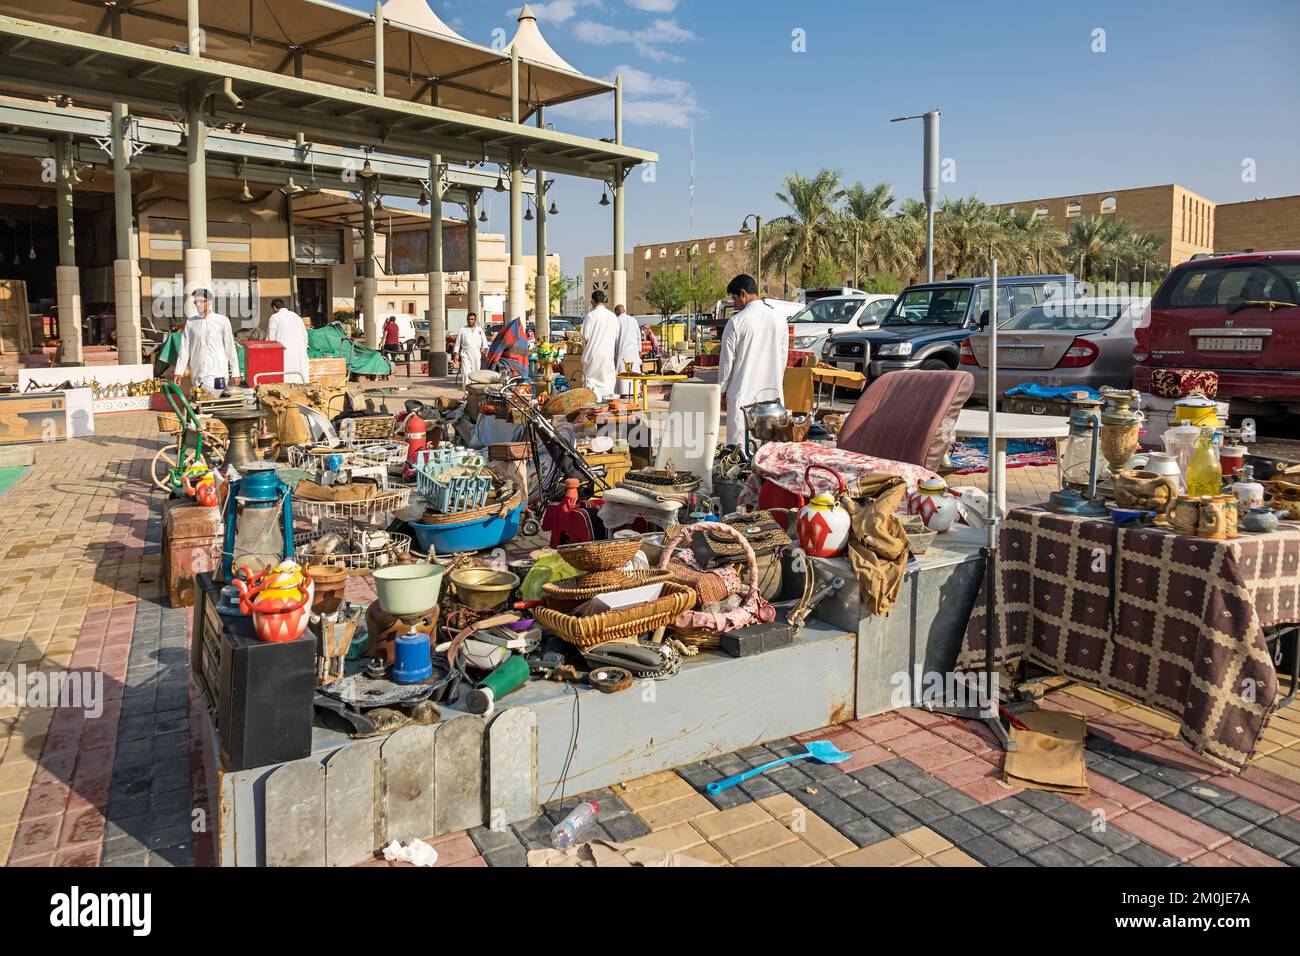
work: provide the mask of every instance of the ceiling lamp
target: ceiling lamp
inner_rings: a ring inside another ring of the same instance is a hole
[[[599,201],[598,205],[604,207],[610,205],[610,201],[607,194],[606,190],[604,186],[602,186],[602,195]]]
[[[558,209],[554,197],[548,210],[548,215],[553,216],[558,215]]]
[[[501,193],[507,191],[503,179],[502,173],[499,170],[497,182],[494,187],[494,191]]]
[[[526,221],[532,221],[534,218],[531,206],[529,206],[525,211],[523,219]]]
[[[479,223],[488,223],[488,216],[485,209],[480,212],[478,219]]]

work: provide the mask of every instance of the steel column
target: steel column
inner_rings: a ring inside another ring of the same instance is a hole
[[[380,328],[377,318],[377,285],[375,269],[375,236],[374,227],[375,185],[373,177],[365,177],[362,182],[363,188],[363,275],[360,307],[363,311],[363,330],[365,343],[371,348],[378,348],[380,344]]]
[[[481,191],[471,189],[468,193],[467,212],[467,245],[468,263],[467,286],[467,310],[479,315],[482,305],[479,279],[478,238],[478,218],[477,206]],[[482,320],[481,324],[485,327],[488,323]]]
[[[546,183],[544,170],[538,169],[536,173],[534,194],[536,210],[536,273],[534,298],[535,304],[535,333],[537,342],[550,342],[549,320],[550,312],[549,278],[547,264],[547,228]],[[544,107],[538,106],[536,116],[536,121],[539,128],[545,128]]]
[[[428,287],[429,291],[429,374],[439,378],[447,374],[445,279],[443,240],[442,156],[434,153],[430,165],[430,218]]]
[[[56,188],[56,220],[58,240],[58,257],[56,269],[56,287],[60,340],[60,360],[62,364],[82,365],[84,361],[82,342],[82,319],[79,272],[76,261],[73,191],[74,162],[71,137],[59,137],[55,142]]]
[[[526,272],[523,261],[522,218],[522,181],[521,154],[517,148],[512,151],[511,158],[509,204],[509,248],[508,292],[505,322],[509,322],[517,318],[524,319],[526,312]]]

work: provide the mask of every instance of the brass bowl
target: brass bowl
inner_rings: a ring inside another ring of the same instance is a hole
[[[475,611],[486,611],[496,608],[505,602],[513,590],[519,586],[521,578],[510,572],[498,571],[488,568],[476,567],[457,570],[451,574],[450,579],[455,589],[457,601]]]

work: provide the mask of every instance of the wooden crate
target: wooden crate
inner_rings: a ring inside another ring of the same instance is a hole
[[[337,386],[346,384],[348,380],[348,373],[346,360],[342,358],[314,358],[309,360],[309,376],[311,382]]]
[[[598,474],[602,474],[607,487],[614,487],[626,476],[632,465],[630,452],[625,449],[621,451],[614,451],[602,453],[596,453],[586,452],[583,456],[588,466],[592,468]]]
[[[213,507],[203,507],[193,500],[174,498],[163,503],[162,565],[163,579],[172,607],[192,606],[195,600],[196,576],[201,573],[215,571],[220,557],[222,534],[220,509]]]

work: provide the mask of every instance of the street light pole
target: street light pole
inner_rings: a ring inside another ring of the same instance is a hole
[[[934,220],[939,188],[939,111],[933,110],[923,114],[895,117],[889,122],[899,122],[908,120],[921,119],[924,125],[923,142],[923,196],[927,209],[926,282],[932,282],[934,277],[933,255],[934,251]]]
[[[749,235],[749,229],[748,223],[751,218],[755,221],[754,233],[756,248],[756,269],[755,280],[759,289],[759,295],[763,294],[762,267],[762,217],[757,214],[749,214],[742,222],[741,235]]]

